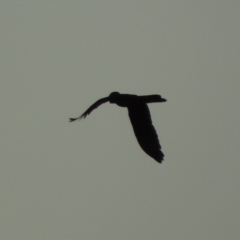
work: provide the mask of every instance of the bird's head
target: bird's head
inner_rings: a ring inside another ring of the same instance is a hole
[[[112,103],[116,103],[119,98],[120,94],[119,92],[112,92],[109,96],[109,101],[112,105]]]

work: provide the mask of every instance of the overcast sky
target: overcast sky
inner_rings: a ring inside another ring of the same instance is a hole
[[[0,165],[0,238],[6,240],[173,240],[237,240],[240,235],[240,195],[239,191],[240,175],[240,115],[239,111],[240,71],[240,2],[231,0],[184,0],[180,1],[108,0],[71,1],[59,0],[2,0],[0,4],[0,104],[1,108],[0,135],[1,158]],[[109,95],[113,91],[138,95],[158,94],[167,99],[167,103],[154,103],[149,105],[153,123],[158,133],[165,157],[164,163],[159,164],[142,151],[135,138],[126,109],[107,103],[100,107],[84,120],[72,123],[67,122],[69,117],[77,117],[98,99]]]

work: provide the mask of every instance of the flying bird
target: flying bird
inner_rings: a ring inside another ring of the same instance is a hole
[[[102,98],[97,101],[93,104],[80,116],[76,118],[70,118],[69,120],[70,122],[84,118],[91,113],[91,112],[102,104],[108,102],[111,104],[116,104],[121,107],[125,107],[128,109],[128,113],[133,129],[135,135],[140,146],[144,152],[154,159],[159,163],[163,162],[164,156],[158,138],[156,131],[152,123],[151,117],[149,109],[147,105],[148,103],[161,102],[166,102],[167,100],[163,98],[159,95],[150,95],[142,96],[126,94],[121,94],[118,92],[112,92],[108,97]]]

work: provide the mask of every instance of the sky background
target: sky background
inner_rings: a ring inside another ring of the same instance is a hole
[[[240,2],[220,0],[183,1],[103,0],[78,1],[52,0],[2,0],[0,4],[0,107],[1,111],[0,132],[1,159],[0,164],[0,238],[4,240],[96,240],[159,240],[237,240],[240,235],[240,194],[239,190],[240,176],[240,115],[239,111],[240,71]],[[98,99],[109,95],[113,91],[138,95],[158,94],[167,99],[166,103],[149,104],[154,125],[158,133],[165,157],[164,163],[159,164],[143,152],[135,139],[126,109],[107,103],[100,107],[84,120],[72,123],[67,122],[69,117],[77,117]]]

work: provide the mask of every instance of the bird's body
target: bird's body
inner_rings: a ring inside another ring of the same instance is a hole
[[[96,108],[102,104],[108,101],[112,104],[114,103],[121,107],[125,107],[128,108],[128,112],[131,123],[136,137],[139,144],[144,152],[160,163],[163,161],[164,155],[161,150],[161,145],[160,145],[156,131],[152,123],[150,112],[147,103],[159,102],[163,102],[167,101],[159,95],[153,95],[141,96],[126,94],[121,94],[117,92],[112,92],[108,97],[100,99],[88,108],[80,117],[76,118],[70,118],[70,121],[74,121],[78,119],[84,118],[92,112]]]

